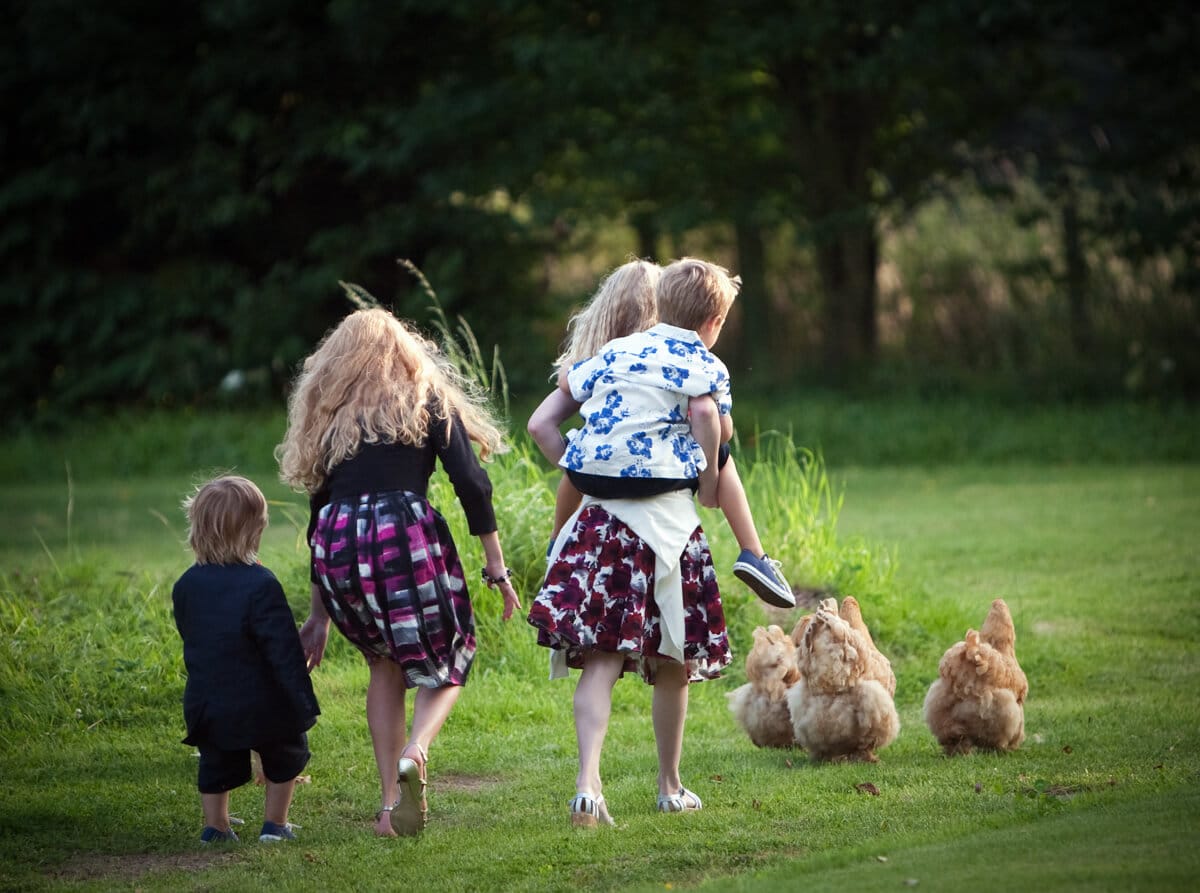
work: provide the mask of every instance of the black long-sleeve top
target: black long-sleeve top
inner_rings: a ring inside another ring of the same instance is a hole
[[[435,459],[439,460],[450,479],[467,520],[469,532],[476,536],[497,531],[492,498],[492,485],[472,447],[468,434],[460,419],[454,415],[449,431],[441,421],[432,424],[425,444],[419,446],[395,443],[364,443],[354,455],[340,463],[331,470],[322,488],[310,496],[309,541],[315,530],[319,511],[334,500],[353,499],[363,494],[403,489],[426,497],[429,480],[435,469]]]

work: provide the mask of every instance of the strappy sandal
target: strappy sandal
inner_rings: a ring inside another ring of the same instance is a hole
[[[384,814],[388,814],[389,818],[389,831],[391,826],[391,814],[394,809],[394,804],[382,807],[375,814],[374,819],[376,828],[374,833],[378,837],[396,837],[394,830],[389,834],[383,834],[378,829],[378,824],[381,818]]]
[[[670,813],[701,810],[703,806],[702,802],[696,794],[683,787],[677,794],[667,795],[660,794],[657,799],[657,808],[659,812]]]
[[[401,756],[397,765],[399,799],[390,807],[386,807],[384,811],[388,812],[392,829],[400,836],[418,836],[427,824],[426,781],[424,775],[427,762],[427,753],[417,744],[411,743],[404,749],[414,748],[421,759],[420,765],[410,758]]]
[[[570,802],[571,821],[573,826],[593,828],[600,824],[611,826],[615,825],[615,821],[608,812],[605,799],[602,795],[596,797],[587,792],[578,792]]]

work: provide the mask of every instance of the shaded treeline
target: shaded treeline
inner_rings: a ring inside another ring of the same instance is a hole
[[[432,281],[448,314],[463,314],[485,344],[498,343],[513,382],[541,389],[567,314],[625,256],[709,255],[740,272],[746,284],[723,353],[744,380],[782,388],[799,381],[863,382],[954,367],[976,374],[1012,372],[1024,383],[1070,378],[1062,393],[1196,394],[1200,377],[1195,291],[1200,268],[1197,46],[1200,16],[1189,4],[936,2],[470,2],[216,0],[178,5],[132,0],[95,4],[45,0],[4,3],[0,214],[1,300],[10,335],[0,366],[0,394],[11,417],[60,416],[91,405],[187,403],[214,399],[222,382],[275,400],[299,357],[348,308],[337,280],[356,281],[401,313],[424,320],[426,298],[396,258],[410,258]],[[958,245],[959,231],[999,225],[969,208],[997,213],[1028,249],[1001,256]]]

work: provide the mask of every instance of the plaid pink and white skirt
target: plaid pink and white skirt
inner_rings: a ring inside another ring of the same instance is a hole
[[[475,628],[472,607],[458,553],[444,518],[421,496],[405,491],[387,491],[329,503],[321,510],[311,543],[313,566],[323,600],[334,624],[369,660],[391,659],[402,667],[409,686],[437,687],[464,684],[476,652]]]
[[[581,669],[585,652],[592,650],[626,655],[624,672],[638,672],[646,682],[653,683],[657,661],[672,659],[660,653],[662,634],[659,610],[654,599],[654,572],[656,557],[652,549],[625,524],[598,505],[584,509],[555,561],[549,566],[545,580],[529,611],[528,622],[538,630],[538,645],[565,651],[568,666]],[[717,678],[732,659],[716,575],[704,531],[697,526],[681,557],[685,633],[684,656],[689,681]]]

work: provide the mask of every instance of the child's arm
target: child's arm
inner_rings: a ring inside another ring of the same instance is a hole
[[[728,415],[722,417],[715,401],[709,394],[689,398],[689,421],[692,434],[702,449],[706,462],[706,468],[700,473],[697,497],[701,504],[707,507],[714,508],[718,506],[718,453],[721,441],[732,435],[732,422],[728,423],[729,435],[724,437]]]
[[[282,588],[274,575],[252,595],[249,608],[249,630],[262,660],[287,697],[296,720],[307,720],[309,726],[320,712],[308,675],[307,659],[302,642],[297,634],[295,620]]]
[[[486,584],[491,588],[498,587],[504,599],[503,620],[508,621],[515,611],[521,609],[521,604],[512,582],[508,575],[508,569],[505,564],[498,531],[478,535],[485,554],[484,574],[499,582]]]
[[[310,615],[301,626],[299,634],[303,648],[307,666],[310,672],[320,664],[327,644],[330,619],[320,593],[319,587],[314,583],[311,590]]]
[[[549,394],[531,415],[527,425],[528,432],[551,463],[556,464],[565,451],[565,442],[559,429],[564,421],[579,410],[580,404],[571,397],[564,375],[560,375],[560,386]],[[555,511],[552,538],[556,538],[559,531],[579,506],[581,495],[565,475],[560,480],[556,493]]]
[[[557,464],[565,452],[565,442],[559,429],[560,425],[573,414],[578,411],[581,404],[573,399],[569,391],[560,386],[549,394],[531,415],[527,424],[527,430],[541,451],[552,464]]]
[[[720,414],[716,401],[711,395],[708,395],[708,399],[713,402],[714,409],[716,410],[719,423],[719,443],[724,444],[729,442],[733,436],[734,430],[731,413]]]

